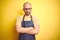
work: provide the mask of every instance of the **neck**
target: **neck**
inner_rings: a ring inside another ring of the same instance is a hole
[[[25,16],[29,16],[31,15],[26,15],[25,13]]]

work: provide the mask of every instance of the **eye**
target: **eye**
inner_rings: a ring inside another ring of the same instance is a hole
[[[24,8],[24,10],[31,10],[33,8]]]

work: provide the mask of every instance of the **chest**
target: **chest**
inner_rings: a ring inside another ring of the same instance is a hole
[[[22,21],[21,25],[22,23],[22,27],[34,27],[34,25],[33,21]]]

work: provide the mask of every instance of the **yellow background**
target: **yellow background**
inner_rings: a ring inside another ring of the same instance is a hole
[[[59,17],[60,14],[59,13],[60,11],[59,9],[60,5],[59,7],[60,1],[58,0],[0,0],[0,5],[1,3],[0,7],[1,11],[0,9],[0,22],[1,20],[0,25],[0,40],[17,40],[18,35],[15,28],[16,17],[19,15],[23,15],[23,13],[24,13],[22,9],[23,7],[23,3],[27,1],[31,3],[32,5],[32,9],[33,7],[32,11],[32,15],[36,16],[39,20],[40,28],[39,34],[37,36],[36,34],[36,39],[39,40],[59,40],[60,36],[59,32],[60,32],[59,30],[60,28],[59,29],[60,25],[59,22],[60,24],[59,20],[60,22]]]

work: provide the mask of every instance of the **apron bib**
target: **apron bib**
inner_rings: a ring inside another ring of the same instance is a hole
[[[20,32],[18,40],[35,40],[35,34],[31,34],[21,33]],[[26,16],[23,16],[23,19],[21,23],[21,26],[26,28],[27,27],[34,27],[33,21],[32,20],[32,16],[30,16],[31,20],[29,21],[24,21],[24,17]]]

